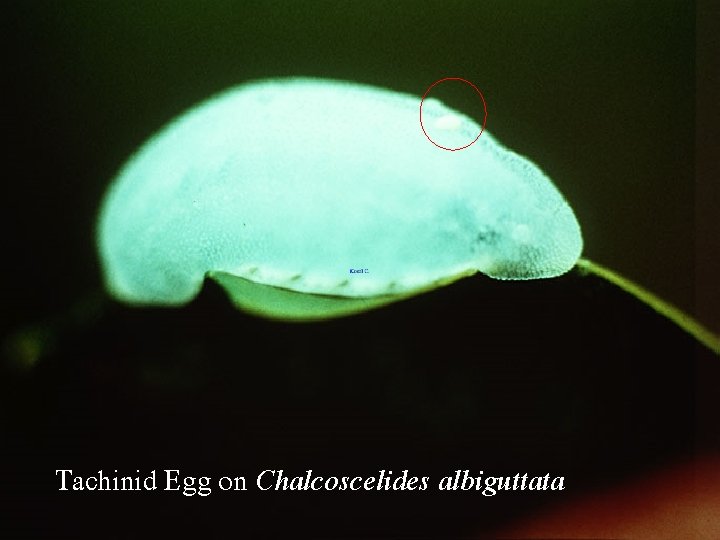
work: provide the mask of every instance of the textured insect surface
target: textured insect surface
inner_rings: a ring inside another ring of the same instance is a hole
[[[107,288],[116,298],[129,303],[176,305],[188,302],[198,293],[206,276],[217,280],[240,307],[262,315],[291,319],[315,319],[354,313],[418,293],[478,271],[499,279],[528,279],[558,276],[574,266],[583,248],[580,230],[573,212],[551,181],[531,162],[498,144],[486,130],[474,145],[462,151],[447,152],[431,144],[418,125],[419,97],[363,85],[316,79],[277,79],[240,85],[183,113],[141,147],[117,175],[104,201],[98,222],[98,242]],[[475,121],[435,100],[426,100],[422,117],[443,132],[444,141],[460,145],[481,130]]]

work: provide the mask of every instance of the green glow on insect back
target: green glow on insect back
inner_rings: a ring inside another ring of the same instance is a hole
[[[478,271],[499,279],[526,279],[558,276],[573,267],[582,249],[581,233],[573,212],[549,179],[531,162],[502,147],[487,132],[472,147],[460,152],[445,152],[430,144],[418,125],[419,98],[356,84],[306,79],[289,79],[247,84],[224,93],[184,113],[142,147],[118,175],[104,203],[99,222],[98,237],[107,286],[115,297],[136,304],[182,304],[196,296],[206,275],[217,278],[239,305],[270,316],[323,317],[334,313],[326,304],[313,309],[303,297],[291,294],[266,304],[262,287],[250,294],[248,287],[257,284],[293,292],[353,299],[352,305],[361,309],[416,293]],[[480,127],[472,120],[432,99],[423,112],[430,122],[435,117],[449,138],[467,139],[466,131],[477,133]]]
[[[197,295],[207,275],[221,284],[238,307],[260,315],[289,320],[315,320],[361,312],[446,284],[479,271],[494,278],[512,280],[557,277],[574,267],[582,252],[582,233],[572,210],[547,176],[532,162],[501,146],[486,130],[473,146],[454,152],[443,151],[430,143],[418,124],[419,97],[363,85],[316,79],[277,79],[240,85],[202,103],[176,118],[138,150],[116,177],[101,207],[97,236],[106,287],[115,298],[133,304],[181,305]],[[449,148],[462,147],[482,129],[474,120],[433,98],[423,104],[423,121]]]

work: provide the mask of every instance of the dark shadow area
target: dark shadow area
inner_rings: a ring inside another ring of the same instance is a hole
[[[3,390],[4,411],[13,410],[3,443],[12,504],[25,528],[57,536],[61,532],[79,536],[130,537],[141,522],[161,534],[184,534],[190,530],[287,537],[310,531],[315,536],[454,537],[492,528],[541,508],[619,482],[690,454],[697,444],[708,451],[718,440],[695,438],[695,363],[715,361],[674,326],[605,283],[573,272],[560,279],[505,284],[477,276],[430,294],[356,317],[317,324],[282,324],[249,317],[233,309],[220,289],[209,281],[198,300],[184,309],[128,309],[112,303],[92,325],[60,338],[53,354],[26,373],[16,373]],[[377,476],[380,470],[430,477],[427,492],[261,492],[254,480],[263,469],[283,470],[287,476],[304,476],[309,468],[318,476]],[[212,476],[214,489],[208,497],[171,492],[59,492],[58,467],[84,475],[148,475],[152,469],[179,469],[182,476]],[[440,492],[436,484],[457,469],[497,476],[565,476],[565,491],[505,492],[486,497],[474,492]],[[220,476],[245,476],[249,491],[223,492],[215,485]],[[700,428],[712,433],[719,415],[705,415]],[[704,409],[719,411],[718,397],[703,402]]]

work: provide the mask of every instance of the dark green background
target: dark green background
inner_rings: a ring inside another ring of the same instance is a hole
[[[695,387],[695,365],[716,377],[711,357],[676,329],[610,286],[575,275],[536,283],[502,284],[479,277],[386,310],[324,325],[280,325],[254,319],[231,310],[220,291],[209,285],[195,304],[181,310],[138,310],[112,305],[94,316],[69,317],[71,307],[101,286],[92,232],[98,203],[110,179],[132,151],[165,122],[212,93],[254,78],[297,75],[347,79],[421,95],[437,78],[462,76],[482,89],[488,108],[487,130],[512,149],[533,159],[555,182],[575,210],[584,232],[585,255],[619,270],[693,313],[695,296],[712,299],[716,288],[696,291],[695,80],[695,7],[688,1],[632,2],[593,2],[17,2],[5,8],[2,25],[7,42],[5,131],[10,137],[4,192],[6,226],[3,300],[7,373],[3,374],[8,460],[27,522],[62,532],[89,507],[98,520],[117,520],[127,506],[144,516],[219,527],[236,518],[238,531],[303,532],[311,526],[324,535],[347,514],[355,519],[345,533],[457,534],[491,528],[681,456],[716,446],[714,401]],[[501,475],[531,470],[567,475],[573,487],[560,496],[435,497],[283,497],[267,500],[101,497],[58,498],[53,470],[71,464],[88,474],[100,468],[194,468],[194,474],[253,474],[268,466],[351,474],[393,467],[438,477],[457,468],[478,468]],[[20,371],[13,335],[33,322],[49,334],[45,357],[31,371]],[[477,111],[476,96],[458,91],[446,99],[460,110]]]

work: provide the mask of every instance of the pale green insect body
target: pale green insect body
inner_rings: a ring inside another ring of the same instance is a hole
[[[478,271],[499,279],[525,279],[558,276],[573,267],[582,250],[582,236],[573,212],[549,179],[534,164],[501,146],[485,131],[475,144],[462,151],[447,152],[431,144],[419,126],[419,97],[351,83],[309,79],[280,79],[241,85],[189,110],[148,141],[119,173],[104,202],[99,219],[98,242],[107,286],[114,296],[131,303],[183,304],[197,295],[206,274],[218,279],[240,306],[265,315],[304,319],[351,313],[408,296]],[[435,100],[426,100],[422,120],[442,131],[443,143],[460,147],[481,129],[475,121]]]

